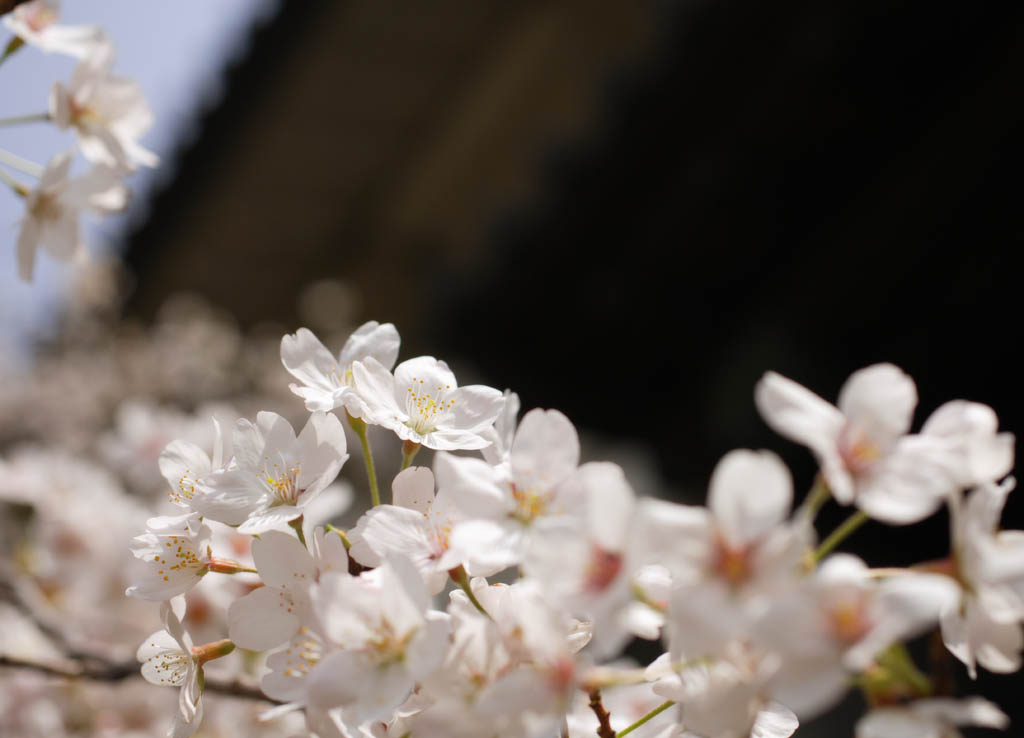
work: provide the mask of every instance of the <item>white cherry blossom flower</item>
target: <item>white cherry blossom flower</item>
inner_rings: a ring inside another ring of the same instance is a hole
[[[183,598],[178,597],[161,605],[161,615],[165,628],[150,635],[137,650],[137,658],[142,664],[141,671],[143,678],[156,685],[181,687],[179,701],[174,722],[167,734],[168,738],[187,738],[195,733],[202,719],[203,712],[201,678],[202,670],[197,658],[193,654],[193,646],[191,638],[181,625],[186,611]]]
[[[357,577],[332,572],[324,575],[310,591],[321,635],[330,648],[305,679],[309,705],[324,711],[340,709],[346,723],[356,725],[368,720],[385,718],[406,699],[416,682],[425,679],[441,665],[448,645],[448,615],[429,609],[429,597],[418,573],[407,560],[392,556],[381,567]]]
[[[188,513],[180,516],[163,516],[149,519],[146,532],[135,538],[131,548],[134,556],[146,563],[137,582],[124,592],[128,596],[151,600],[168,600],[189,590],[208,572],[210,563],[209,544],[212,530],[202,522],[198,513]]]
[[[667,618],[673,657],[680,660],[696,658],[715,653],[732,639],[745,635],[770,598],[796,580],[799,562],[811,543],[810,529],[800,521],[786,523],[792,500],[792,483],[788,469],[776,455],[767,451],[734,450],[722,458],[711,476],[707,511],[697,508],[704,524],[681,530],[679,534],[692,536],[687,552],[691,558],[678,571]],[[677,549],[684,548],[685,540],[674,544]]]
[[[352,368],[357,390],[367,409],[366,421],[393,430],[401,439],[437,450],[478,450],[492,442],[482,434],[500,415],[504,401],[501,391],[481,385],[458,386],[454,375],[445,362],[426,356],[410,359],[398,365],[393,376],[383,364],[371,355],[364,360],[353,362]]]
[[[399,352],[400,336],[392,323],[381,324],[376,321],[369,321],[358,328],[347,340],[336,359],[310,330],[301,327],[295,334],[284,335],[281,342],[281,357],[283,365],[301,384],[290,384],[291,391],[304,399],[308,411],[330,411],[338,407],[344,407],[352,417],[363,418],[366,412],[365,405],[356,391],[352,367],[353,362],[373,357],[388,371],[393,367]]]
[[[55,156],[42,172],[37,186],[26,193],[26,214],[22,220],[17,243],[17,256],[20,279],[31,282],[34,269],[36,252],[41,247],[54,258],[61,261],[81,260],[85,255],[85,244],[81,236],[79,225],[80,212],[87,209],[99,214],[115,212],[123,209],[127,201],[127,193],[117,172],[107,166],[97,166],[81,177],[69,179],[72,152],[65,152]]]
[[[791,380],[769,371],[758,384],[754,395],[761,415],[777,432],[808,447],[817,458],[832,496],[842,504],[854,504],[873,518],[896,525],[916,522],[931,514],[968,479],[979,484],[978,472],[1005,474],[1008,438],[995,435],[994,426],[957,406],[940,409],[921,435],[908,435],[918,394],[911,378],[891,364],[877,364],[855,372],[842,387],[837,408]]]
[[[942,612],[941,621],[943,640],[951,652],[966,665],[972,678],[976,677],[976,664],[997,673],[1011,673],[1020,669],[1024,635],[1021,622],[1024,617],[1024,531],[998,531],[999,521],[1006,498],[1014,485],[1012,478],[1000,485],[986,484],[972,492],[963,505],[953,505],[952,512],[954,577],[962,586],[959,601]]]
[[[65,54],[81,59],[95,52],[96,48],[104,41],[104,34],[98,26],[67,26],[58,24],[60,5],[59,0],[31,0],[17,6],[13,11],[3,17],[3,23],[12,32],[25,42],[47,53],[54,52]]]
[[[834,554],[825,560],[812,576],[773,600],[770,610],[757,622],[754,640],[781,657],[781,667],[773,678],[773,694],[803,718],[813,717],[837,702],[848,688],[849,676],[864,670],[880,652],[893,644],[915,636],[935,625],[941,612],[956,600],[956,587],[948,577],[932,574],[909,574],[890,577],[880,581],[871,577],[867,566],[857,557],[846,554]]]
[[[659,679],[653,686],[654,693],[682,704],[682,723],[686,729],[675,734],[705,738],[787,738],[795,732],[799,724],[796,715],[784,705],[769,699],[767,685],[773,670],[771,661],[757,658],[737,650],[722,658],[688,667],[677,673],[672,673]]]
[[[336,416],[320,412],[313,413],[298,437],[289,422],[275,413],[259,412],[256,424],[242,418],[238,421],[233,435],[234,461],[227,469],[210,474],[201,481],[200,490],[191,498],[190,505],[204,515],[229,525],[238,525],[240,532],[254,534],[264,532],[298,518],[310,502],[334,480],[348,456],[344,431]]]
[[[979,697],[961,699],[945,698],[920,699],[904,706],[891,706],[875,708],[857,722],[854,738],[963,738],[958,726],[977,726],[1004,730],[1009,724],[1009,719],[995,704]]]
[[[536,579],[548,600],[572,614],[593,623],[595,648],[603,655],[615,654],[632,635],[649,634],[649,629],[635,632],[628,607],[633,599],[632,577],[642,561],[637,554],[645,548],[635,535],[634,514],[636,506],[635,495],[620,467],[607,461],[584,464],[566,484],[578,485],[581,491],[577,495],[581,500],[581,517],[564,517],[559,523],[548,526],[531,540],[521,563],[524,576]]]
[[[584,509],[582,504],[577,505],[580,487],[565,484],[576,471],[579,459],[579,439],[572,424],[560,411],[535,409],[527,413],[519,424],[506,464],[492,465],[481,459],[437,453],[434,464],[439,490],[450,497],[467,519],[452,530],[451,547],[472,575],[487,576],[520,561],[529,529],[546,519]]]
[[[399,472],[392,484],[393,504],[376,506],[365,513],[359,520],[355,528],[348,533],[351,544],[350,555],[358,562],[369,567],[380,566],[390,552],[406,556],[423,576],[430,594],[437,594],[444,588],[449,576],[448,571],[463,563],[449,556],[449,540],[452,529],[461,517],[444,493],[435,495],[433,474],[427,467],[412,467]]]
[[[308,591],[310,585],[326,572],[337,572],[348,576],[348,558],[339,535],[318,530],[314,534],[314,555],[294,536],[279,531],[269,530],[252,543],[252,555],[261,579],[265,585],[234,601],[228,609],[228,634],[239,647],[258,651],[273,648],[292,638],[310,623],[312,614]]]
[[[189,508],[201,482],[214,473],[224,470],[228,458],[225,442],[218,421],[213,418],[214,438],[212,458],[206,451],[190,441],[179,439],[170,442],[161,453],[157,463],[160,471],[170,487],[169,500],[176,505]]]
[[[108,165],[120,170],[133,171],[139,164],[151,167],[158,163],[158,157],[137,142],[152,126],[153,116],[140,88],[135,81],[109,75],[114,58],[114,48],[108,41],[102,41],[77,67],[68,86],[59,82],[51,89],[49,109],[50,115],[60,130],[74,128],[82,154],[93,163]]]

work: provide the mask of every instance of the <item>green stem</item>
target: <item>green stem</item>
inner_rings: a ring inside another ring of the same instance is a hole
[[[18,125],[26,123],[39,122],[47,121],[51,120],[49,113],[39,113],[41,114],[36,114],[17,116],[6,118],[0,118],[0,126],[9,126]]]
[[[303,546],[307,546],[306,540],[302,528],[305,516],[301,515],[288,523],[290,527],[292,527]]]
[[[410,465],[421,447],[419,443],[407,440],[404,440],[402,447],[402,463],[401,470],[407,469]]]
[[[7,150],[0,148],[0,163],[7,165],[33,177],[39,178],[43,171],[43,167],[33,162],[23,158]]]
[[[365,462],[371,495],[372,502],[372,506],[376,507],[381,504],[379,489],[371,447],[368,438],[366,422],[360,418],[354,417],[346,412],[349,424],[358,437],[361,445]]]
[[[831,495],[830,491],[820,472],[816,477],[813,486],[802,505],[798,514],[804,516],[808,521],[813,522],[823,505],[830,499]]]
[[[449,575],[454,582],[458,585],[467,596],[469,600],[479,612],[489,619],[494,620],[478,600],[471,588],[469,578],[464,568],[461,565],[449,570]]]
[[[668,700],[660,705],[632,724],[616,734],[616,738],[622,738],[643,725],[675,704],[674,700]]]
[[[351,547],[351,543],[345,531],[330,524],[326,524],[326,529],[327,531],[336,533],[341,539],[347,552]]]
[[[859,511],[850,516],[825,539],[814,553],[813,560],[815,563],[819,562],[851,534],[855,531],[869,519],[866,513]]]

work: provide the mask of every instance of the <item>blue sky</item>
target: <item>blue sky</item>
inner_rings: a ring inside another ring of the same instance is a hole
[[[134,198],[127,213],[100,221],[83,218],[91,253],[96,254],[115,246],[125,225],[146,216],[148,194],[174,176],[174,152],[198,134],[197,122],[203,111],[216,103],[222,94],[222,72],[233,59],[244,54],[252,27],[274,11],[277,0],[64,0],[62,22],[70,24],[97,24],[105,29],[117,48],[114,74],[138,79],[152,107],[157,122],[141,143],[164,159],[159,169],[141,171],[128,179]],[[37,262],[35,282],[26,286],[16,276],[14,248],[23,203],[6,188],[0,191],[0,352],[10,359],[28,339],[50,326],[65,282],[75,269],[41,254]],[[45,111],[50,88],[56,80],[68,81],[76,60],[26,47],[0,66],[0,118]],[[74,146],[73,134],[59,131],[50,123],[36,123],[14,127],[0,127],[0,147],[43,165],[56,153]],[[0,26],[0,43],[6,45],[10,32]],[[87,165],[78,157],[73,172],[82,172]],[[19,175],[29,185],[32,179]]]

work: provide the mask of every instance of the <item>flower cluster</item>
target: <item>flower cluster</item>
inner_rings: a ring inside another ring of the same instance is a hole
[[[266,654],[260,688],[273,706],[264,717],[301,711],[308,731],[320,738],[368,736],[533,738],[583,735],[709,738],[784,738],[858,687],[872,708],[856,725],[857,738],[957,735],[960,724],[1004,728],[1008,718],[992,702],[947,694],[912,660],[907,641],[933,630],[973,677],[979,667],[1002,674],[1018,670],[1024,637],[1024,532],[998,530],[1003,503],[1012,489],[1013,436],[999,431],[991,408],[959,400],[943,406],[912,434],[916,389],[911,379],[891,364],[856,371],[841,391],[837,408],[790,380],[769,372],[756,387],[756,403],[768,425],[813,451],[821,470],[807,499],[794,511],[792,474],[772,451],[732,450],[713,469],[705,507],[638,496],[617,464],[581,461],[580,439],[571,421],[557,410],[533,409],[520,416],[517,395],[480,385],[460,386],[446,362],[425,355],[397,363],[400,343],[395,326],[371,322],[357,328],[336,356],[307,328],[282,338],[281,359],[310,415],[299,432],[282,416],[266,411],[216,431],[207,446],[179,439],[167,445],[158,462],[174,514],[151,518],[131,549],[141,567],[127,595],[161,603],[165,628],[144,641],[138,653],[145,679],[182,690],[170,736],[191,736],[201,720],[204,666],[235,648]],[[901,526],[922,520],[944,505],[951,511],[953,538],[948,559],[876,570],[836,546],[866,520]],[[329,525],[322,499],[350,456],[345,425],[361,447],[372,503],[348,530]],[[182,595],[217,579],[245,582],[244,593],[226,603],[226,632],[197,647],[182,624]],[[382,502],[368,428],[392,432],[403,459]],[[830,500],[857,508],[845,523],[819,543],[814,526],[816,512]],[[647,665],[620,660],[622,649],[634,637],[664,644],[664,653]],[[244,562],[221,556],[218,533],[250,541]],[[422,447],[434,451],[430,466],[412,465]]]
[[[34,187],[25,185],[0,168],[0,180],[25,200],[25,212],[17,242],[18,273],[24,281],[32,280],[37,250],[41,248],[60,261],[79,260],[86,255],[79,227],[79,214],[85,209],[101,215],[123,210],[129,197],[122,180],[140,165],[153,167],[159,159],[138,142],[153,123],[152,114],[138,85],[133,80],[113,75],[114,46],[102,29],[94,26],[65,26],[59,24],[59,0],[32,0],[21,4],[3,18],[4,26],[14,34],[0,61],[27,44],[47,53],[66,54],[79,60],[68,84],[54,82],[45,113],[0,119],[0,127],[41,121],[53,123],[60,131],[74,131],[78,149],[91,168],[80,176],[70,177],[74,149],[57,153],[44,168],[0,147],[0,163],[38,179]]]

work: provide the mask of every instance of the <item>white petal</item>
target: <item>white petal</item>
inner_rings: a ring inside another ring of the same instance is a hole
[[[395,506],[417,511],[425,515],[429,513],[434,497],[434,475],[428,467],[410,467],[400,472],[395,478],[392,484],[392,501]]]
[[[394,365],[400,348],[400,337],[394,325],[390,323],[380,324],[376,321],[369,321],[358,328],[348,339],[341,350],[339,359],[341,363],[346,364],[353,361],[361,361],[368,357],[372,357],[389,371]]]
[[[793,711],[778,702],[770,702],[758,712],[756,719],[750,733],[750,738],[787,738],[793,734],[799,726],[799,721]]]
[[[335,389],[335,383],[331,381],[332,376],[341,381],[339,363],[312,331],[306,328],[299,328],[295,334],[288,334],[282,338],[280,350],[282,363],[287,371],[306,385],[330,394]]]
[[[792,480],[788,469],[778,456],[769,451],[756,452],[736,449],[723,457],[714,470],[710,485],[708,504],[724,537],[734,546],[741,547],[762,539],[788,516],[792,500]]]
[[[294,602],[290,594],[283,589],[264,586],[231,603],[228,610],[228,627],[229,637],[241,648],[258,651],[272,649],[290,639],[298,630],[300,623]]]
[[[817,395],[797,383],[774,372],[767,372],[757,385],[755,391],[755,402],[762,417],[776,432],[806,446],[816,453],[820,454],[836,447],[839,435],[846,421],[838,409]]]
[[[862,369],[852,374],[840,391],[838,406],[849,421],[868,436],[874,444],[885,447],[909,430],[917,400],[916,388],[912,379],[896,366],[885,362]]]
[[[544,490],[552,488],[572,473],[579,463],[580,447],[576,429],[566,416],[557,410],[544,410],[537,408],[525,414],[517,430],[510,454],[512,474],[518,486],[525,488],[536,486]]]
[[[271,587],[294,587],[303,589],[315,578],[315,569],[312,558],[304,545],[294,536],[278,531],[271,530],[252,542],[251,549],[254,562],[264,583]]]

